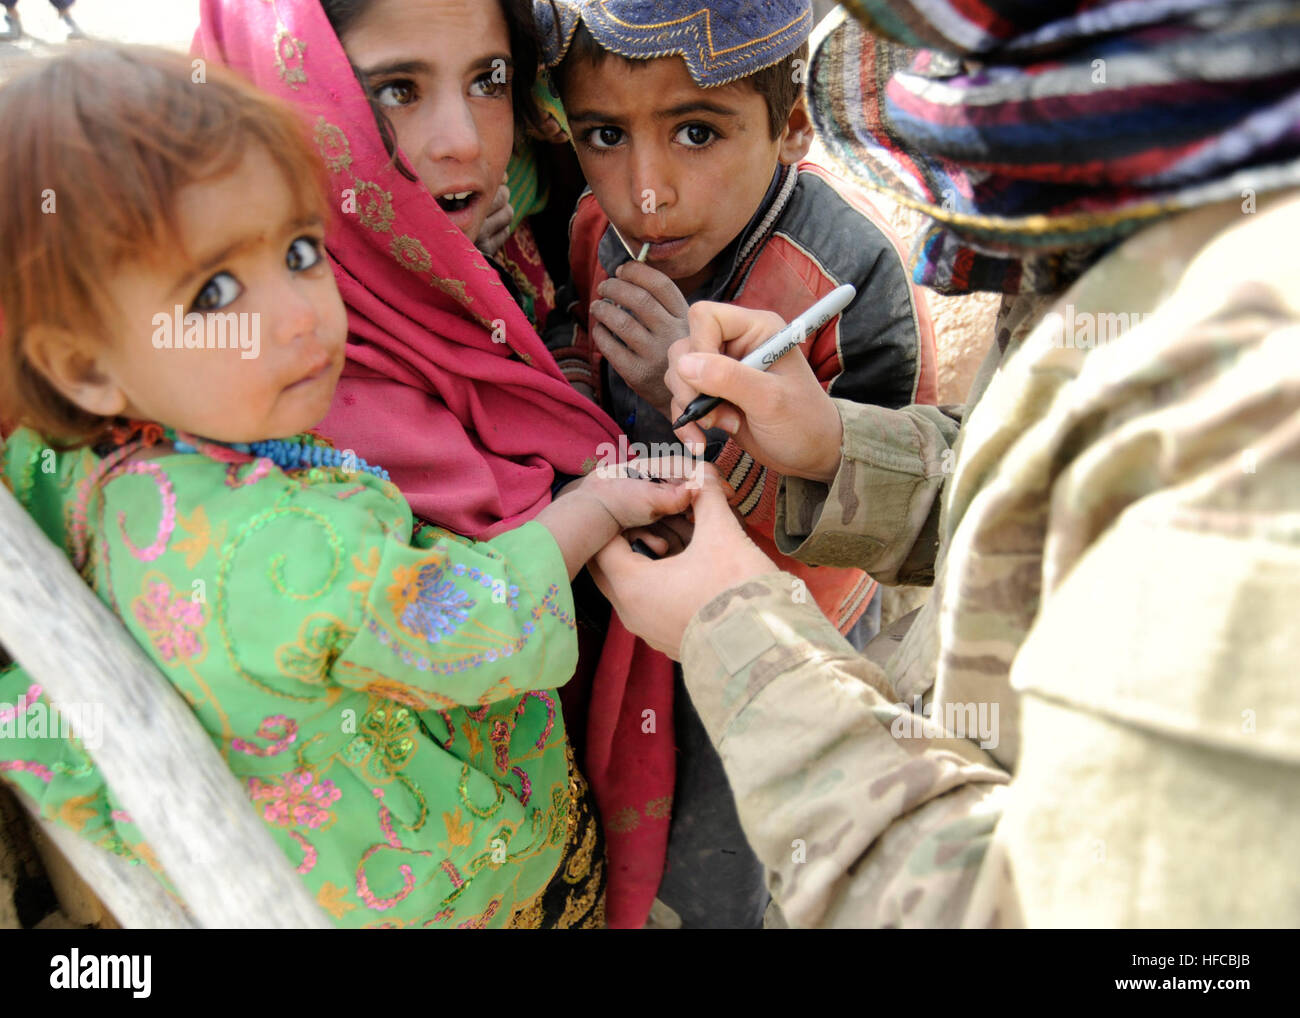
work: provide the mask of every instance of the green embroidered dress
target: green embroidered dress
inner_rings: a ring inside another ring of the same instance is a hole
[[[571,594],[561,553],[547,530],[534,522],[477,544],[437,528],[413,533],[413,515],[395,486],[362,472],[315,468],[285,473],[266,460],[227,464],[197,453],[134,459],[108,470],[101,483],[85,483],[104,463],[90,449],[58,454],[30,431],[18,431],[3,450],[3,479],[48,535],[84,565],[83,574],[190,705],[318,901],[339,926],[501,926],[545,889],[561,860],[571,805],[564,726],[553,689],[571,678],[577,659]],[[121,856],[154,864],[142,837],[76,740],[55,738],[37,719],[49,709],[29,677],[17,666],[0,676],[0,772],[51,816]]]

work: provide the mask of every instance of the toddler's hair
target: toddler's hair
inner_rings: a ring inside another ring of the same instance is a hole
[[[779,61],[735,82],[748,84],[765,99],[768,108],[770,137],[774,140],[779,137],[803,91],[804,74],[795,72],[808,66],[809,44],[805,41],[798,49]],[[634,68],[644,64],[644,60],[626,57],[605,49],[591,33],[584,22],[579,23],[562,62],[552,70],[552,78],[563,99],[566,90],[568,75],[581,72],[577,65],[598,66],[609,58],[617,59]],[[559,26],[558,16],[554,23]]]
[[[261,144],[282,171],[299,215],[329,217],[328,176],[295,110],[221,68],[180,54],[146,47],[97,45],[45,60],[0,87],[0,177],[6,192],[0,207],[0,426],[29,425],[51,439],[83,444],[102,431],[105,422],[75,406],[52,387],[26,356],[24,336],[35,326],[52,326],[108,342],[118,308],[103,279],[118,266],[136,262],[169,265],[186,256],[175,211],[179,191],[192,184],[219,178],[235,170],[251,147]]]

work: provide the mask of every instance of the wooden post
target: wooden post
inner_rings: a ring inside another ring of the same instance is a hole
[[[183,906],[174,900],[145,865],[133,865],[98,847],[57,822],[40,817],[33,808],[31,801],[23,797],[22,802],[32,818],[34,841],[64,910],[73,922],[85,923],[88,917],[71,914],[56,877],[56,858],[60,857],[95,894],[117,923],[126,928],[169,929],[194,929],[199,925]],[[40,843],[46,838],[53,846],[53,851]]]
[[[43,688],[53,705],[103,705],[103,742],[92,754],[107,783],[138,826],[199,926],[230,928],[328,928],[332,927],[255,811],[241,787],[188,707],[117,620],[80,578],[65,555],[48,540],[7,489],[0,485],[0,642]]]

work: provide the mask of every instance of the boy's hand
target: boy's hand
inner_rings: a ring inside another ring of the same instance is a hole
[[[630,262],[620,266],[615,277],[605,280],[597,289],[598,300],[591,307],[591,335],[601,353],[630,387],[664,416],[668,417],[672,396],[663,379],[668,367],[668,348],[689,334],[689,306],[674,282],[661,272],[642,263]]]
[[[515,212],[510,202],[510,191],[503,178],[503,182],[494,199],[475,245],[487,258],[493,258],[504,246],[510,235],[510,226]]]

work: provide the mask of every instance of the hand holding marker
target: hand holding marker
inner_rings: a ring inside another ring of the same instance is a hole
[[[741,360],[742,364],[765,371],[846,308],[856,298],[856,289],[851,285],[846,284],[835,289]],[[693,399],[684,412],[671,426],[675,430],[704,417],[723,401],[718,397],[701,395]],[[634,551],[651,559],[659,558],[642,540],[635,540],[631,546]]]
[[[846,284],[835,289],[741,360],[742,364],[766,372],[775,362],[795,348],[846,308],[856,296],[856,290],[852,285]],[[684,412],[672,425],[674,431],[707,415],[721,403],[722,399],[716,396],[700,395],[691,401]]]

